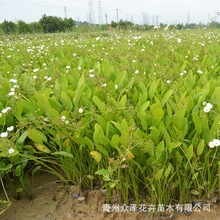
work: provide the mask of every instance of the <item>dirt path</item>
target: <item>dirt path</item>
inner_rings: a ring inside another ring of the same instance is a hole
[[[102,210],[108,211],[109,205],[106,204],[104,192],[100,190],[94,190],[85,192],[81,192],[79,188],[75,187],[72,187],[68,189],[64,189],[63,184],[57,181],[56,177],[44,173],[40,173],[35,177],[34,186],[34,200],[30,201],[24,198],[19,201],[11,199],[12,204],[8,210],[4,214],[0,216],[0,220],[154,220],[160,220],[158,219],[167,220],[206,220],[220,220],[220,206],[215,205],[211,205],[210,213],[201,209],[200,212],[194,212],[189,216],[187,216],[182,213],[178,213],[171,212],[165,217],[157,217],[153,218],[151,213],[145,213],[132,210],[124,210],[121,205],[118,211],[116,206],[114,213],[112,208],[109,213]],[[1,192],[0,199],[3,196]]]

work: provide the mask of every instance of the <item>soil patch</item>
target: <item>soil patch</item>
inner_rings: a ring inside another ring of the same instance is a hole
[[[0,216],[0,219],[5,220],[78,220],[160,220],[158,219],[164,220],[168,219],[179,220],[216,220],[220,219],[220,206],[212,203],[210,207],[210,212],[205,211],[201,208],[200,212],[195,212],[187,214],[173,212],[167,213],[167,216],[157,217],[153,217],[151,213],[136,211],[132,211],[132,209],[126,210],[125,206],[123,210],[121,205],[118,210],[116,205],[114,211],[112,208],[108,210],[109,206],[106,202],[105,193],[101,190],[81,191],[79,187],[72,186],[67,189],[55,176],[47,173],[40,173],[34,177],[33,185],[34,193],[34,198],[33,202],[23,197],[20,201],[13,200],[11,197],[12,205],[7,210],[7,211]],[[0,198],[4,198],[4,196],[1,191]],[[109,211],[111,212],[103,212],[105,211]]]

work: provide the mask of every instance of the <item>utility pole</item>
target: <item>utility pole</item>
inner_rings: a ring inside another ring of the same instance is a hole
[[[119,28],[119,18],[118,13],[119,9],[116,9],[116,14],[117,18],[118,30]]]
[[[159,24],[159,17],[160,16],[156,15],[156,26],[160,25]]]
[[[64,8],[65,18],[67,18],[67,10],[65,6]]]
[[[108,23],[108,16],[106,12],[105,14],[106,26]]]
[[[99,3],[98,7],[99,5],[99,24],[100,26],[103,22],[102,11],[101,3],[101,0],[99,0],[98,5]]]
[[[92,0],[89,0],[89,22],[90,24],[94,24],[95,22],[94,17],[93,4]]]

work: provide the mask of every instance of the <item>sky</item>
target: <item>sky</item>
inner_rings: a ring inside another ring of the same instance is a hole
[[[39,21],[43,14],[61,17],[70,17],[78,21],[86,21],[96,23],[109,23],[112,21],[117,21],[117,14],[119,19],[128,20],[138,24],[143,24],[145,23],[155,25],[162,23],[168,24],[189,23],[197,23],[201,22],[205,24],[213,20],[220,22],[220,17],[217,16],[217,12],[220,12],[220,0],[0,0],[0,24],[5,20],[16,22],[17,20],[22,20],[28,23],[31,22]]]

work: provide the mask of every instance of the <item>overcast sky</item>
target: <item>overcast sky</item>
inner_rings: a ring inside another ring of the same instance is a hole
[[[43,14],[57,16],[64,18],[66,16],[71,17],[75,20],[86,21],[91,21],[106,23],[106,16],[109,24],[112,20],[117,21],[117,10],[118,12],[118,19],[129,20],[139,24],[146,23],[152,24],[161,23],[173,24],[176,23],[196,23],[201,22],[206,23],[217,17],[215,12],[220,11],[220,0],[0,0],[0,22],[7,20],[14,21],[21,20],[28,22],[39,21],[39,20]],[[218,17],[216,21],[220,21],[220,17]]]

